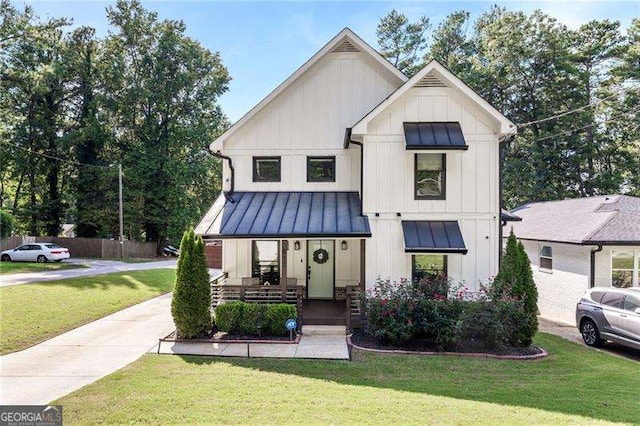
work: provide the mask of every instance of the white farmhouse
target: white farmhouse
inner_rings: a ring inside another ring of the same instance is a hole
[[[372,288],[377,278],[416,278],[435,271],[444,271],[455,282],[463,282],[472,290],[497,274],[501,236],[499,181],[499,146],[502,136],[515,131],[514,125],[443,66],[432,60],[410,80],[349,29],[344,29],[283,83],[210,145],[211,152],[224,159],[223,176],[224,190],[195,230],[206,239],[223,240],[222,271],[226,274],[221,286],[282,287],[297,286],[304,300],[341,300],[354,289]]]
[[[530,260],[538,292],[538,305],[542,317],[574,325],[576,305],[584,291],[594,286],[617,287],[638,287],[640,283],[640,198],[621,195],[610,195],[557,201],[531,203],[513,210],[514,214],[521,218],[521,222],[512,222],[505,230],[505,236],[511,226],[517,238],[523,243]]]

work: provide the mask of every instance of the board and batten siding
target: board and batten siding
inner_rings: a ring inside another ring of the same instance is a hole
[[[360,159],[358,151],[343,149],[345,131],[379,103],[397,89],[400,83],[364,53],[330,53],[315,64],[224,142],[224,154],[233,158],[235,173],[235,191],[360,191]],[[306,160],[307,156],[336,156],[336,183],[306,183]],[[252,178],[252,156],[281,156],[281,183],[253,183]],[[229,190],[229,170],[225,161],[223,169],[224,190]]]
[[[252,273],[251,266],[252,259],[251,246],[252,239],[224,239],[223,244],[223,270],[229,273],[226,281],[226,285],[242,285],[242,277],[251,277]],[[347,285],[358,285],[360,281],[360,239],[347,239],[347,249],[342,251],[340,244],[343,239],[337,239],[335,243],[335,287],[343,287]],[[289,246],[287,253],[287,277],[296,278],[298,285],[306,286],[307,270],[307,255],[306,240],[298,239],[288,240]],[[300,241],[301,245],[300,250],[294,250],[294,241]],[[258,238],[256,240],[269,240]],[[283,240],[278,240],[281,245]]]
[[[498,267],[499,233],[499,144],[497,134],[491,128],[492,119],[482,110],[451,88],[412,88],[398,99],[370,123],[364,136],[364,178],[363,211],[369,217],[373,237],[367,241],[367,286],[371,286],[378,277],[396,280],[404,277],[411,278],[411,254],[405,253],[401,220],[453,220],[459,222],[468,254],[448,254],[448,273],[454,283],[462,283],[471,290],[478,290],[478,283],[486,283],[496,275]],[[403,122],[431,122],[435,121],[460,122],[469,149],[465,151],[406,151]],[[414,200],[415,153],[446,153],[446,200]]]

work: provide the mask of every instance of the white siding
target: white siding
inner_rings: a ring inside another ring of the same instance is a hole
[[[498,239],[497,230],[497,220],[469,216],[462,218],[452,215],[429,216],[429,220],[458,220],[465,243],[468,250],[468,254],[448,254],[448,274],[454,283],[461,283],[473,291],[477,290],[479,282],[485,284],[493,278],[497,272],[498,254],[496,247]],[[415,216],[399,217],[382,216],[369,218],[373,237],[367,240],[366,251],[366,280],[367,288],[371,288],[378,277],[384,279],[389,278],[397,281],[403,278],[411,278],[411,253],[405,253],[405,249],[401,223],[402,220],[422,220]]]
[[[224,153],[233,159],[235,171],[235,191],[360,191],[360,153],[355,149],[343,150],[345,130],[350,127],[398,87],[382,69],[363,53],[330,53],[325,56],[227,140],[224,146]],[[336,155],[336,183],[306,183],[306,156],[329,156]],[[252,156],[282,156],[281,183],[252,183]],[[223,173],[226,189],[228,189],[229,170],[225,162]]]
[[[601,252],[596,253],[595,266],[596,266],[595,279],[595,286],[611,286],[611,262],[612,252],[616,252],[637,253],[636,257],[640,259],[640,246],[605,246]],[[640,267],[640,260],[637,261]],[[640,275],[638,279],[640,282]]]
[[[225,284],[232,285],[241,285],[243,277],[250,277],[252,273],[251,268],[251,239],[224,239],[223,244],[222,270],[229,274]],[[335,240],[335,279],[337,287],[343,287],[347,285],[357,285],[360,281],[360,239],[347,239],[347,250],[341,250],[341,243],[344,239]],[[289,240],[289,249],[287,253],[287,277],[298,279],[298,285],[306,286],[307,256],[306,240],[305,239]],[[300,250],[294,250],[294,241],[300,241],[301,245]]]
[[[585,290],[589,288],[590,260],[590,247],[577,245],[531,241],[522,241],[530,260],[534,279],[538,292],[538,306],[541,316],[552,320],[575,325],[575,308],[578,301]],[[553,271],[549,271],[539,268],[539,249],[543,245],[552,246]]]
[[[468,252],[466,255],[454,254],[448,256],[448,272],[453,281],[462,283],[474,291],[480,282],[485,283],[497,273],[499,242],[498,236],[499,216],[498,183],[499,175],[499,145],[497,136],[486,123],[492,122],[486,114],[452,88],[413,88],[399,98],[369,124],[367,134],[363,136],[364,150],[364,182],[363,209],[372,226],[372,237],[367,243],[367,287],[372,286],[377,276],[394,279],[411,276],[411,255],[404,252],[404,243],[401,225],[401,220],[458,220]],[[460,122],[469,149],[465,151],[427,151],[446,154],[446,200],[414,200],[414,168],[416,151],[407,151],[404,136],[403,122],[424,122],[447,121]]]

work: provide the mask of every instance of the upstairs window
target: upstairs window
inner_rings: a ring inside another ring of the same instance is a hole
[[[281,182],[281,157],[253,157],[253,182]]]
[[[553,270],[552,247],[550,246],[541,246],[539,250],[539,268],[544,269],[549,271]]]
[[[422,255],[412,255],[412,278],[413,282],[417,282],[425,278],[433,278],[442,275],[447,275],[447,256],[440,254],[424,254]]]
[[[415,154],[415,199],[420,200],[444,200],[446,184],[445,180],[446,158],[446,154]]]
[[[307,157],[307,182],[335,182],[335,164],[336,160],[335,156],[327,156],[325,157]]]

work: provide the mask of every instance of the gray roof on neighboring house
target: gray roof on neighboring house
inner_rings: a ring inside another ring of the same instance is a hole
[[[507,225],[508,229],[512,227],[516,236],[521,239],[563,242],[592,245],[596,244],[613,245],[640,245],[640,198],[623,195],[610,195],[555,201],[530,203],[510,211],[523,219],[521,222],[512,222]]]

